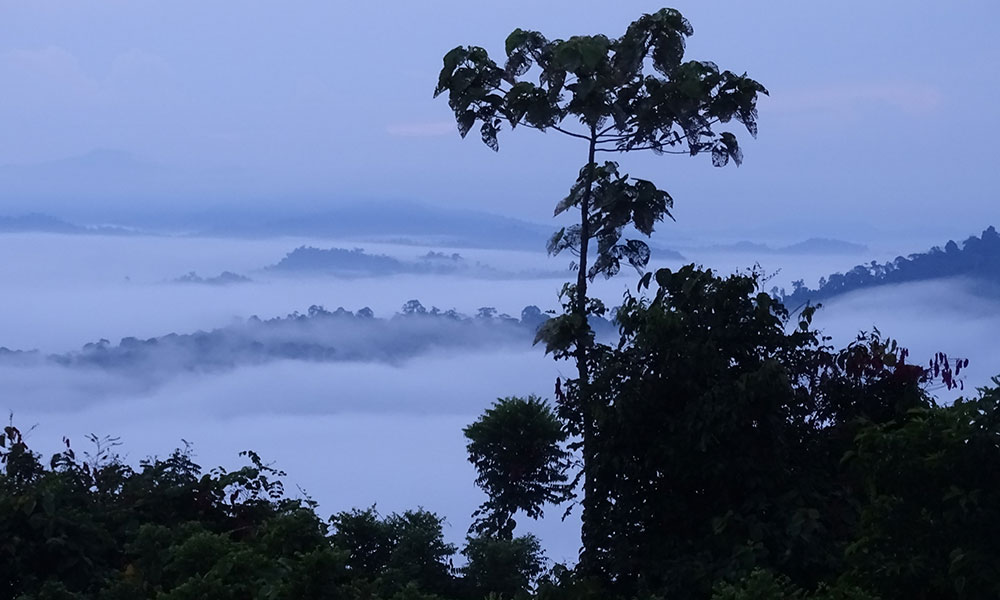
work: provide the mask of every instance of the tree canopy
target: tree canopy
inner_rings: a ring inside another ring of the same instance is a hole
[[[568,211],[577,215],[576,222],[556,232],[547,245],[551,255],[568,250],[575,256],[576,282],[562,288],[566,311],[540,327],[537,338],[559,357],[574,357],[578,373],[562,405],[574,404],[582,454],[584,564],[588,564],[594,512],[598,496],[592,488],[594,417],[589,394],[593,317],[604,317],[605,307],[587,296],[588,282],[599,275],[615,276],[624,261],[641,271],[651,258],[648,244],[638,237],[622,238],[631,230],[648,237],[656,224],[672,214],[673,198],[650,181],[623,174],[617,161],[597,162],[598,153],[627,153],[647,150],[659,154],[711,155],[714,166],[743,162],[737,136],[718,127],[735,121],[756,137],[757,98],[768,91],[754,79],[720,68],[713,62],[684,59],[686,39],[694,33],[691,24],[675,9],[666,8],[634,20],[617,39],[601,34],[550,40],[538,31],[516,29],[507,37],[502,68],[482,46],[459,46],[446,53],[434,95],[446,94],[463,138],[478,123],[481,140],[494,151],[499,149],[498,136],[504,125],[556,132],[587,143],[587,158],[567,196],[555,206],[555,216]]]

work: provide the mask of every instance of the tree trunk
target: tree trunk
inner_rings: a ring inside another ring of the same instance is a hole
[[[596,128],[592,125],[588,161],[588,174],[585,191],[580,207],[580,251],[574,312],[581,320],[576,342],[576,358],[578,374],[578,397],[583,429],[582,449],[584,477],[584,494],[582,504],[581,533],[582,549],[579,567],[585,575],[597,576],[600,570],[596,562],[594,552],[598,546],[597,526],[600,518],[599,501],[595,483],[595,432],[590,395],[589,367],[587,363],[590,343],[587,308],[588,262],[589,241],[591,236],[589,216],[595,173],[595,156],[597,136]]]

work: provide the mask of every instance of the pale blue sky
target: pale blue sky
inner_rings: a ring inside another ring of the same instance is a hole
[[[535,28],[552,37],[601,32],[617,36],[634,17],[665,5],[661,2],[513,1],[490,5],[467,2],[218,2],[126,0],[0,0],[0,165],[29,165],[105,150],[119,151],[58,181],[44,181],[47,170],[5,167],[0,188],[0,215],[34,210],[99,219],[123,210],[178,211],[222,205],[281,210],[313,210],[339,200],[411,199],[546,221],[585,158],[585,150],[570,141],[526,131],[501,136],[501,151],[495,155],[475,139],[459,140],[445,101],[430,97],[443,53],[457,44],[477,44],[501,53],[505,36],[515,27]],[[1000,4],[992,0],[947,3],[906,0],[822,2],[713,2],[673,1],[696,27],[687,55],[755,76],[773,93],[761,103],[760,139],[744,138],[746,161],[742,168],[711,169],[707,157],[643,157],[624,161],[630,173],[654,180],[675,195],[679,224],[669,228],[732,234],[798,228],[811,234],[869,238],[881,232],[963,236],[1000,220],[997,206],[1000,75],[1000,42],[993,29],[1000,16]]]

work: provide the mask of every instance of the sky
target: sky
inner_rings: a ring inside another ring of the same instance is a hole
[[[93,222],[129,215],[222,209],[309,213],[344,201],[405,200],[476,209],[545,223],[585,159],[585,149],[574,141],[525,130],[502,136],[497,155],[474,139],[460,140],[445,100],[431,97],[443,54],[457,44],[481,44],[499,58],[505,36],[516,27],[540,30],[552,39],[580,33],[620,34],[633,18],[661,7],[661,2],[509,1],[499,6],[454,1],[353,3],[304,0],[293,3],[102,0],[0,0],[0,215],[36,211]],[[695,25],[687,57],[709,60],[762,81],[772,94],[760,103],[760,139],[742,135],[746,160],[741,168],[712,169],[707,157],[624,157],[625,171],[654,181],[674,195],[679,228],[714,235],[756,235],[790,230],[868,241],[884,236],[962,238],[997,220],[994,140],[1000,138],[995,99],[1000,93],[1000,40],[993,33],[1000,5],[991,0],[944,3],[907,0],[819,2],[677,2],[672,3]]]

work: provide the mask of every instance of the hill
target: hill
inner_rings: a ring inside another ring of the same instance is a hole
[[[783,296],[786,305],[793,307],[809,302],[816,302],[853,291],[884,285],[922,281],[960,276],[968,277],[983,283],[1000,284],[1000,236],[994,226],[989,226],[979,237],[971,236],[962,243],[961,247],[954,241],[949,241],[943,248],[935,246],[926,252],[901,256],[883,264],[873,261],[868,264],[858,265],[845,273],[835,273],[821,279],[817,289],[811,289],[803,285],[801,280],[796,282],[792,293],[786,294],[784,290],[778,290],[777,295]],[[983,289],[999,289],[991,286]]]

